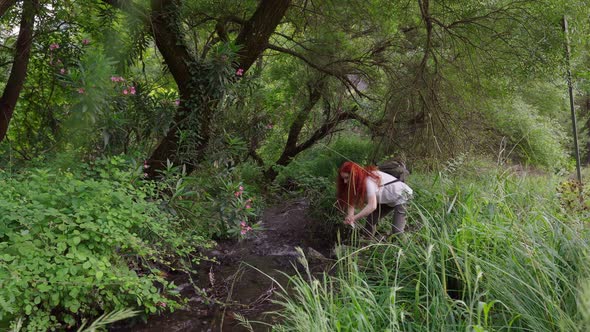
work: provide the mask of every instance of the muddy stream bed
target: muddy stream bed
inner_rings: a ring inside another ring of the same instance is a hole
[[[272,302],[280,288],[271,278],[288,288],[288,278],[283,274],[294,275],[298,254],[295,248],[301,247],[309,259],[311,271],[319,273],[330,268],[331,262],[322,256],[328,257],[332,242],[323,234],[314,230],[319,229],[307,214],[308,204],[305,200],[297,200],[266,209],[262,217],[263,230],[255,233],[252,238],[237,242],[220,242],[214,249],[207,252],[208,256],[215,258],[216,262],[202,262],[198,269],[198,275],[189,276],[185,274],[171,275],[169,279],[173,281],[184,298],[188,299],[187,304],[181,309],[158,316],[150,316],[147,323],[130,321],[115,325],[110,331],[115,332],[128,331],[132,332],[217,331],[249,331],[240,325],[236,315],[241,315],[250,321],[254,331],[270,331],[269,326],[251,321],[258,321],[273,324],[279,322],[279,317],[266,312],[278,310],[280,306]],[[214,299],[216,303],[204,300],[204,294],[210,299]]]

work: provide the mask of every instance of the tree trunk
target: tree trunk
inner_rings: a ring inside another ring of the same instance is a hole
[[[286,144],[280,157],[275,163],[275,165],[285,166],[300,152],[300,148],[297,144],[300,134],[308,118],[310,113],[321,97],[321,92],[319,87],[311,87],[308,103],[299,111],[290,127]],[[272,168],[267,171],[267,178],[273,181],[276,176],[276,172]]]
[[[196,64],[198,60],[190,54],[182,38],[178,33],[179,29],[180,20],[178,16],[179,7],[178,0],[152,0],[150,20],[152,28],[152,33],[159,51],[162,55],[167,66],[177,85],[181,102],[178,110],[174,118],[173,125],[166,135],[153,152],[149,159],[149,163],[150,167],[147,173],[152,178],[155,176],[157,171],[165,168],[168,160],[176,164],[179,162],[177,154],[178,146],[178,127],[182,125],[186,120],[187,116],[193,111],[187,102],[191,99],[191,74],[195,75],[195,70],[192,71],[191,64]]]
[[[37,7],[37,0],[25,0],[23,4],[23,10],[21,18],[20,28],[16,43],[15,55],[13,65],[7,82],[3,94],[0,98],[0,143],[6,136],[8,127],[25,80],[30,56],[30,51],[32,42],[33,34],[35,11]],[[3,0],[2,5],[6,3]]]
[[[284,16],[290,4],[290,0],[262,0],[259,4],[254,14],[244,25],[236,39],[235,44],[242,47],[239,52],[240,60],[239,68],[243,68],[244,72],[248,70],[256,60],[268,46],[268,40]]]
[[[152,0],[152,14],[151,19],[156,43],[178,86],[181,102],[179,110],[175,117],[174,125],[156,148],[149,158],[149,177],[155,176],[157,171],[164,168],[168,159],[175,164],[185,163],[188,171],[192,170],[196,163],[202,160],[211,135],[211,119],[218,101],[204,91],[196,91],[193,77],[205,73],[197,68],[193,68],[190,64],[196,64],[198,60],[190,55],[182,42],[182,38],[172,29],[179,20],[175,19],[174,15],[177,11],[177,0]],[[284,16],[291,0],[262,0],[253,15],[244,25],[236,39],[235,43],[241,47],[239,53],[239,68],[246,72],[267,47],[268,40]],[[179,145],[179,130],[183,129],[182,124],[187,122],[189,117],[195,118],[199,128],[185,128],[188,130],[197,131],[194,153],[188,162],[179,157],[178,153]],[[195,108],[195,104],[200,106]]]

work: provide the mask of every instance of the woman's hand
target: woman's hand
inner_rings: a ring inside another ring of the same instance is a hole
[[[349,215],[345,217],[344,223],[350,225],[353,229],[355,226],[355,220],[354,215]]]

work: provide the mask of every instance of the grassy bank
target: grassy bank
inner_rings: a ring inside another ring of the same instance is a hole
[[[590,270],[588,232],[584,224],[589,219],[587,203],[571,203],[577,192],[572,185],[559,178],[546,175],[527,175],[522,173],[481,166],[448,168],[434,174],[413,174],[411,184],[417,193],[410,209],[410,227],[416,229],[391,242],[345,248],[340,251],[335,275],[316,279],[304,274],[292,279],[296,290],[295,294],[284,298],[283,324],[274,328],[279,331],[493,331],[507,330],[528,331],[584,331],[590,328]]]

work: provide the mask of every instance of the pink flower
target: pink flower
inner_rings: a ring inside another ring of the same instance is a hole
[[[252,229],[252,227],[248,226],[246,227],[246,231],[251,231]]]
[[[246,227],[247,226],[245,222],[243,221],[241,221],[240,224],[241,227]]]
[[[149,176],[149,174],[147,173],[145,173],[143,174],[144,178],[150,177]]]
[[[65,74],[66,73],[66,69],[65,68],[61,68],[60,71],[61,74]]]
[[[240,191],[236,191],[234,194],[235,197],[239,197],[241,194],[241,192]]]
[[[175,100],[175,105],[178,106],[180,105],[180,100],[178,99]]]
[[[236,71],[236,76],[240,76],[239,77],[243,76],[244,72],[244,69],[240,68],[239,67]]]
[[[124,89],[123,92],[124,95],[127,95],[129,93],[127,89]]]
[[[245,207],[246,209],[250,209],[252,207],[250,205],[246,205]]]
[[[136,90],[134,86],[131,86],[130,89],[130,94],[134,95],[136,94]]]
[[[242,191],[244,190],[244,187],[243,186],[239,186],[239,190]]]
[[[82,42],[83,45],[88,45],[90,43],[89,39],[83,39]]]
[[[156,305],[164,308],[168,305],[164,302],[160,302],[162,301],[158,302],[157,301]]]
[[[79,94],[84,94],[85,93],[85,89],[83,88],[78,88],[77,91]]]
[[[242,234],[240,235],[244,235],[248,232],[247,231],[246,229],[242,229],[240,233]]]
[[[60,48],[59,44],[55,43],[51,43],[53,44],[50,44],[49,49],[52,51],[56,49],[59,49]]]
[[[114,76],[111,76],[111,81],[114,82],[118,82],[118,77]]]

